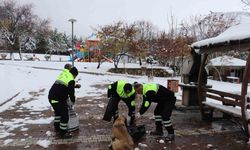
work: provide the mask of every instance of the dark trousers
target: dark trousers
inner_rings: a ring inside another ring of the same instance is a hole
[[[119,114],[118,110],[118,106],[120,99],[116,97],[111,97],[109,100],[108,104],[106,108],[106,110],[104,114],[103,120],[107,121],[111,121],[112,117],[114,117],[114,121],[118,116]]]
[[[131,105],[131,101],[128,100],[128,101],[125,100],[120,98],[120,97],[113,96],[109,99],[108,106],[107,104],[106,110],[104,115],[103,120],[107,121],[111,121],[112,117],[114,118],[114,122],[118,117],[119,116],[118,105],[121,100],[125,103],[128,108],[128,116],[132,117],[130,119],[130,125],[133,125],[135,120],[135,110]]]
[[[64,131],[68,130],[67,129],[67,125],[69,120],[68,111],[68,106],[66,100],[62,101],[58,101],[58,103],[52,103],[52,100],[49,100],[50,103],[53,108],[55,117],[54,125],[57,126],[57,125],[61,127],[59,128]]]
[[[162,124],[165,127],[169,134],[174,134],[174,130],[170,118],[172,114],[172,110],[173,110],[175,106],[176,98],[172,98],[174,99],[162,100],[162,102],[160,103],[158,103],[154,111],[155,118],[155,122],[157,129],[162,128]]]

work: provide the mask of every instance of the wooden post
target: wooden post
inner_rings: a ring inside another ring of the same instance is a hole
[[[206,62],[208,55],[209,54],[204,54],[202,60],[199,72],[198,81],[198,99],[200,108],[201,114],[202,119],[205,119],[206,118],[206,114],[205,114],[202,102],[206,100],[205,99],[204,93],[202,88],[204,87],[203,82],[202,84],[202,80],[204,73],[203,73]]]
[[[249,53],[248,57],[244,71],[242,84],[241,95],[241,111],[242,115],[243,125],[245,129],[245,131],[248,137],[250,136],[249,130],[248,127],[248,121],[246,117],[245,111],[247,111],[245,107],[246,100],[245,97],[247,93],[248,83],[250,76],[250,55]]]

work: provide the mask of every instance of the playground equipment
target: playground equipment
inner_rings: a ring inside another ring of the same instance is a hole
[[[103,55],[101,55],[101,59],[102,58],[106,61],[112,63],[113,63],[113,60],[108,58]]]
[[[91,62],[98,62],[100,59],[108,62],[113,63],[112,59],[109,59],[108,57],[101,54],[101,51],[98,45],[98,44],[100,40],[93,34],[83,43],[80,40],[76,45],[76,50],[77,50],[74,56],[74,58],[76,61]],[[72,60],[72,56],[70,56],[70,60]]]

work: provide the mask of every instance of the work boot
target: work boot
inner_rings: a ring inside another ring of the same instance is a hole
[[[156,126],[156,130],[151,132],[150,131],[150,135],[157,136],[163,136],[163,131],[162,126]]]
[[[54,123],[54,130],[57,132],[61,131],[59,123]]]
[[[175,135],[173,134],[169,134],[165,137],[165,141],[174,141],[175,139]]]
[[[72,134],[68,131],[61,131],[60,134],[60,138],[65,139],[67,139],[72,138]]]

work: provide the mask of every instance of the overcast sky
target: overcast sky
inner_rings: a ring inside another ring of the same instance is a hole
[[[49,18],[51,21],[51,25],[57,29],[62,32],[66,32],[67,34],[71,34],[71,23],[67,21],[71,18],[75,18],[77,21],[74,25],[75,33],[79,36],[86,37],[92,33],[91,27],[96,27],[99,25],[103,25],[108,24],[122,20],[131,23],[135,21],[141,20],[150,21],[161,30],[167,30],[168,26],[167,19],[171,14],[171,13],[176,17],[178,22],[182,20],[188,20],[191,16],[208,14],[209,11],[218,12],[243,11],[243,5],[240,0],[17,0],[20,4],[27,3],[34,3],[34,13],[38,15],[41,18]]]

